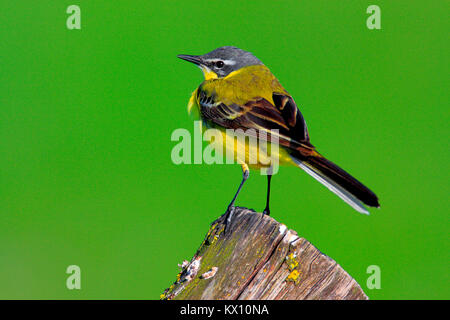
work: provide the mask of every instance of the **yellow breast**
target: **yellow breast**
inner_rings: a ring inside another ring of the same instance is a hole
[[[233,72],[224,78],[211,77],[203,82],[200,87],[193,92],[188,104],[188,112],[195,119],[200,119],[201,117],[199,102],[197,99],[197,93],[200,88],[208,94],[213,95],[215,102],[221,102],[227,105],[234,104],[243,105],[252,100],[262,97],[273,104],[272,93],[277,92],[287,93],[278,81],[272,74],[268,68],[263,65],[249,66]],[[237,163],[246,163],[251,168],[265,168],[270,166],[275,163],[284,165],[293,163],[289,155],[284,148],[278,146],[274,146],[270,143],[262,143],[255,140],[257,139],[238,139],[235,135],[231,136],[226,132],[226,129],[219,126],[214,127],[221,132],[222,138],[211,143],[211,147],[217,150],[221,150],[224,156],[230,161]],[[203,126],[203,131],[209,129]]]

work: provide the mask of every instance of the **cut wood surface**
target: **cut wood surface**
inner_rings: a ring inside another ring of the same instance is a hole
[[[367,300],[368,298],[355,280],[333,260],[322,253],[308,241],[298,236],[296,232],[270,217],[245,208],[237,207],[232,223],[224,234],[224,225],[220,223],[213,224],[200,247],[190,262],[184,261],[175,282],[162,294],[161,299],[209,300],[213,299],[224,300],[248,299],[263,300],[295,300],[306,299]]]

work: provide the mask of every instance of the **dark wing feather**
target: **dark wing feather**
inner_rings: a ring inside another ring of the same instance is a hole
[[[279,134],[278,138],[281,145],[294,150],[299,151],[306,156],[314,152],[314,148],[310,143],[306,123],[302,115],[298,109],[292,97],[281,93],[273,93],[273,98],[274,104],[263,98],[256,98],[241,106],[236,104],[227,105],[218,101],[214,101],[213,97],[208,95],[203,91],[199,89],[198,96],[202,117],[206,120],[228,129],[255,129],[258,135],[263,131],[267,135],[267,139],[270,139],[270,130],[278,130]]]
[[[291,132],[292,137],[294,137],[296,141],[310,141],[306,123],[302,115],[296,105],[294,101],[290,96],[282,94],[274,93],[273,96],[273,100],[276,108],[281,112],[284,119],[286,120],[292,131]]]

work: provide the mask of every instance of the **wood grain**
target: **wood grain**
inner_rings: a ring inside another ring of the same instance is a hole
[[[190,262],[185,261],[175,282],[161,295],[162,299],[212,300],[227,300],[299,300],[304,299],[365,300],[369,299],[355,280],[333,260],[322,253],[308,241],[298,236],[297,233],[272,218],[245,208],[237,207],[232,223],[225,235],[223,223],[214,223],[199,248]]]

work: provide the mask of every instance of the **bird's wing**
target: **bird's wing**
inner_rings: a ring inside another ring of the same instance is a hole
[[[284,93],[273,93],[272,98],[274,104],[263,98],[255,98],[242,105],[233,103],[227,104],[217,100],[214,96],[208,94],[204,91],[198,90],[197,95],[197,99],[203,119],[208,120],[219,126],[229,129],[252,129],[258,134],[258,138],[270,140],[272,134],[276,134],[280,145],[300,152],[306,156],[313,152],[315,148],[310,143],[306,123],[303,117],[292,98],[288,95]],[[278,134],[273,131],[278,129]]]
[[[379,207],[378,199],[374,193],[353,177],[333,163],[327,160],[316,151],[314,146],[309,141],[309,137],[305,121],[292,98],[285,93],[272,93],[273,104],[264,98],[255,98],[241,105],[233,103],[227,104],[218,100],[214,96],[198,90],[197,97],[203,119],[207,120],[227,129],[255,129],[258,139],[269,139],[259,135],[260,132],[272,132],[271,130],[278,129],[278,143],[288,149],[293,160],[297,165],[359,212],[369,214],[363,203],[372,206]]]

